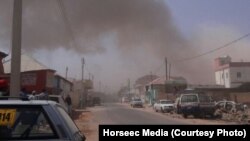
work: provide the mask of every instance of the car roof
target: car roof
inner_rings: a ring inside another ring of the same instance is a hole
[[[56,105],[56,102],[49,100],[0,100],[0,105]]]
[[[158,101],[171,101],[173,100],[162,99],[160,100]]]
[[[47,95],[50,97],[63,97],[60,95]]]

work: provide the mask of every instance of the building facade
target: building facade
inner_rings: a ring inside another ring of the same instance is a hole
[[[227,56],[223,57],[217,58],[215,60],[215,80],[217,85],[221,85],[225,87],[226,88],[233,88],[238,87],[243,84],[249,82],[250,82],[250,62],[233,62],[231,61],[231,57]]]

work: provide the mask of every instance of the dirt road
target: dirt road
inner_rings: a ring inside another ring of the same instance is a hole
[[[155,112],[151,107],[141,108],[132,108],[128,105],[116,104],[107,104],[109,105],[98,106],[94,107],[91,107],[86,110],[75,110],[73,119],[74,117],[75,122],[87,139],[87,141],[98,141],[98,128],[100,124],[166,124],[164,125],[173,124],[193,124],[195,125],[200,124],[204,125],[205,124],[236,124],[219,120],[211,119],[200,119],[192,118],[184,119],[182,116],[174,114],[160,113]]]

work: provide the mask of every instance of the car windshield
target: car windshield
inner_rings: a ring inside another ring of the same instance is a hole
[[[141,99],[135,99],[132,101],[141,101]]]
[[[0,131],[1,137],[0,135],[0,140],[4,140],[8,139],[12,140],[14,139],[18,140],[23,139],[33,140],[38,139],[54,139],[58,138],[58,136],[54,129],[54,125],[53,125],[48,117],[44,112],[40,106],[24,106],[20,105],[10,106],[2,106],[0,105]]]
[[[181,98],[181,102],[198,102],[198,100],[197,95],[183,95]]]
[[[164,101],[160,101],[161,104],[173,104],[173,101],[165,100]]]

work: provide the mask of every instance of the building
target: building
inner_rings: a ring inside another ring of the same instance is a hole
[[[46,89],[50,95],[52,92],[54,86],[54,82],[55,70],[51,69],[44,65],[39,62],[30,56],[26,54],[22,54],[21,57],[21,87],[25,87],[28,93],[30,93],[34,90],[39,93],[44,89]],[[5,74],[9,77],[11,70],[11,60],[7,61],[3,64]]]
[[[54,87],[52,93],[58,95],[60,94],[61,95],[64,97],[65,97],[72,92],[73,88],[73,83],[68,80],[67,79],[63,77],[58,74],[56,74],[54,78]]]
[[[83,80],[74,80],[72,81],[73,85],[74,96],[71,97],[73,102],[73,106],[75,107],[82,108],[87,106],[88,104],[88,100],[90,95],[89,90],[93,89],[93,82],[92,80],[88,80],[84,79],[86,80],[81,81]]]
[[[238,87],[243,84],[249,82],[250,82],[250,62],[232,62],[230,56],[223,56],[225,57],[220,57],[215,59],[215,76],[216,84],[224,86],[226,88],[233,88]]]
[[[156,75],[145,75],[145,76],[138,78],[135,82],[134,88],[135,90],[135,95],[136,95],[142,98],[143,101],[147,102],[147,99],[146,94],[148,90],[148,89],[147,85],[154,80],[160,77]]]

